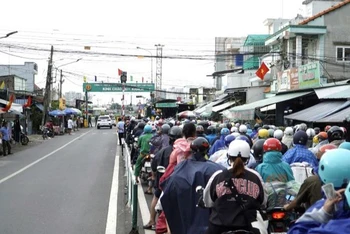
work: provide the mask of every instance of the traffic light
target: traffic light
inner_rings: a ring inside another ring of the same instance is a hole
[[[83,78],[83,82],[86,83],[87,81],[87,79],[85,75]]]
[[[121,83],[126,83],[127,81],[127,72],[125,72],[123,71],[120,78],[121,79]]]

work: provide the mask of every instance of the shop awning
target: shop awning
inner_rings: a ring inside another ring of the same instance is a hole
[[[344,121],[346,119],[350,119],[350,106],[340,111],[328,116],[324,118],[320,119],[317,121],[315,122],[326,123],[340,123]]]
[[[275,110],[276,108],[276,104],[272,104],[272,105],[267,106],[260,109],[261,112],[267,112],[265,111]]]
[[[277,95],[269,98],[264,99],[251,103],[239,106],[234,107],[229,110],[232,114],[233,118],[237,119],[246,120],[250,120],[254,119],[255,110],[256,108],[260,108],[274,104],[289,100],[307,95],[313,93],[309,91],[310,92],[297,92]]]
[[[207,104],[201,107],[194,110],[193,112],[197,114],[200,114],[204,112],[210,112],[211,114],[212,110],[212,106],[213,107],[220,104],[226,100],[228,96],[228,94],[224,94],[222,95],[218,98]]]
[[[215,112],[220,112],[234,105],[235,103],[235,101],[229,101],[231,102],[226,102],[220,105],[218,105],[212,108],[212,111]]]
[[[327,116],[331,115],[344,109],[350,106],[350,101],[325,101],[298,112],[285,116],[286,119],[290,119],[308,122],[320,122],[317,120],[319,120]]]
[[[315,89],[315,92],[319,99],[349,99],[350,97],[350,85],[344,85],[340,86],[328,87],[319,89]]]

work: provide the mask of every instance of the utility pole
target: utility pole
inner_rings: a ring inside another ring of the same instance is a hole
[[[59,98],[62,98],[62,87],[63,81],[64,83],[62,72],[62,68],[60,71],[60,76],[59,91]]]
[[[51,98],[51,90],[52,78],[52,71],[53,53],[53,46],[51,46],[50,58],[49,58],[47,74],[45,90],[44,99],[44,104],[42,120],[42,126],[44,126],[48,117],[48,109],[50,104]]]

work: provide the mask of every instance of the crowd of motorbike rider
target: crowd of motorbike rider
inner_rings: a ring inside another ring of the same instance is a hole
[[[252,126],[248,123],[213,123],[209,121],[189,120],[179,121],[172,119],[165,120],[157,118],[153,121],[146,119],[139,120],[132,117],[126,121],[126,141],[131,147],[131,159],[138,184],[145,157],[150,157],[152,172],[147,179],[149,187],[144,193],[153,195],[150,212],[150,219],[143,228],[153,230],[157,233],[189,234],[204,233],[219,234],[233,231],[237,233],[269,233],[268,219],[264,212],[269,207],[268,201],[267,184],[278,181],[284,183],[295,181],[297,176],[292,169],[296,165],[302,164],[312,169],[312,174],[301,181],[299,190],[293,200],[287,201],[283,207],[284,211],[293,212],[298,208],[304,208],[305,212],[287,228],[288,233],[347,233],[350,228],[350,182],[350,142],[346,141],[347,131],[344,127],[327,125],[324,129],[310,128],[304,123],[293,126],[281,127],[257,124]],[[321,186],[329,183],[333,184],[336,191],[334,197],[326,198]]]

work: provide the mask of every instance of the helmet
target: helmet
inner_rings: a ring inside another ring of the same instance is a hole
[[[170,139],[174,139],[174,140],[178,139],[182,137],[182,131],[180,127],[178,126],[174,126],[171,128],[170,129],[168,133]]]
[[[196,133],[199,134],[203,134],[204,132],[204,127],[201,125],[197,125],[196,129]]]
[[[324,129],[325,132],[329,132],[327,131],[333,126],[327,125]]]
[[[264,142],[267,140],[263,139],[258,139],[253,145],[252,147],[254,158],[258,160],[261,160],[263,156],[263,148]]]
[[[344,127],[340,127],[341,131],[342,129],[344,133],[344,138],[346,138],[347,134],[347,129]]]
[[[248,159],[250,158],[250,148],[248,143],[244,141],[239,140],[237,141],[235,140],[230,143],[229,148],[227,152],[227,156],[230,157],[240,157]]]
[[[243,135],[240,135],[236,137],[235,140],[242,140],[248,143],[249,145],[251,142],[247,136]]]
[[[296,131],[305,131],[305,133],[307,129],[307,125],[305,123],[301,123],[297,128]]]
[[[298,131],[294,134],[293,139],[293,143],[295,144],[306,145],[308,140],[308,137],[305,131]]]
[[[162,133],[164,134],[168,134],[168,133],[170,129],[170,125],[166,124],[163,124],[161,127]]]
[[[350,150],[350,142],[344,142],[340,144],[338,148],[340,148]]]
[[[269,130],[268,128],[268,133],[269,137],[274,137],[274,129],[270,128]]]
[[[138,125],[138,128],[143,129],[144,129],[145,125],[145,123],[144,122],[140,122]]]
[[[268,130],[263,128],[264,129],[260,129],[258,132],[258,137],[261,138],[265,138],[265,139],[269,137],[269,133]]]
[[[228,147],[230,143],[234,140],[235,140],[235,136],[231,135],[228,135],[224,138],[226,147]]]
[[[342,129],[341,131],[341,128],[337,126],[334,126],[330,128],[327,132],[329,142],[331,142],[335,140],[342,140],[344,137],[344,133]]]
[[[215,134],[215,127],[211,125],[211,127],[210,125],[207,129],[207,133],[208,135],[213,134]]]
[[[257,130],[259,130],[257,129],[261,126],[260,125],[256,123],[254,126],[254,129]]]
[[[152,126],[148,125],[146,125],[143,130],[145,134],[146,133],[151,133],[152,131]]]
[[[282,140],[284,134],[282,130],[278,129],[276,131],[275,129],[274,136],[273,134],[274,138],[275,138],[279,140]]]
[[[292,127],[286,127],[284,131],[284,134],[287,135],[292,136],[294,132]]]
[[[159,119],[157,124],[155,125],[161,126],[165,123],[164,122],[162,119]]]
[[[221,135],[226,135],[230,134],[230,133],[229,129],[225,128],[222,128],[220,132]]]
[[[319,143],[319,139],[317,134],[316,136],[313,137],[313,142],[314,144],[318,144]]]
[[[319,140],[323,141],[324,140],[328,139],[328,134],[325,132],[320,132],[317,136]]]
[[[156,116],[155,119],[158,120],[161,118],[158,116]]]
[[[319,164],[319,168],[318,172],[322,182],[325,183],[333,183],[334,187],[337,188],[346,187],[343,185],[348,183],[350,178],[349,167],[350,169],[350,151],[345,149],[336,149],[330,150],[325,152],[325,153],[321,159]]]
[[[263,125],[262,128],[267,130],[271,128],[270,127],[269,125]]]
[[[346,201],[349,207],[350,205],[350,182],[346,188],[345,192],[344,193],[347,201]]]
[[[319,127],[315,127],[314,130],[316,135],[320,133],[320,131],[321,131]]]
[[[232,124],[231,123],[227,123],[226,126],[229,130],[230,129],[232,128]]]
[[[236,127],[232,127],[231,130],[231,132],[238,132],[238,128]]]
[[[328,144],[324,145],[319,148],[317,153],[316,154],[317,158],[320,159],[326,151],[336,149],[337,147],[336,145],[332,144]]]
[[[193,150],[191,151],[197,152],[206,153],[208,150],[210,146],[208,140],[203,137],[197,137],[196,139],[192,141],[190,147]]]
[[[242,124],[242,125],[239,126],[239,132],[242,133],[246,133],[247,131],[247,126]]]
[[[308,128],[306,131],[307,134],[309,138],[313,138],[316,134],[315,135],[315,130],[311,128]]]
[[[236,132],[232,132],[234,133],[230,134],[236,137],[240,136],[240,133]]]
[[[264,152],[275,151],[281,151],[282,149],[282,145],[280,141],[278,139],[274,138],[270,138],[266,140],[263,145],[263,150]]]

